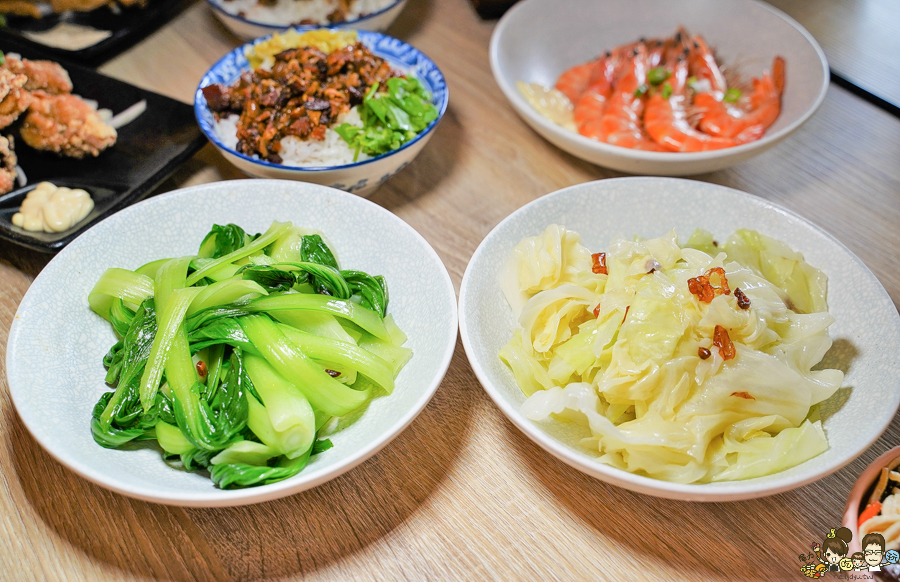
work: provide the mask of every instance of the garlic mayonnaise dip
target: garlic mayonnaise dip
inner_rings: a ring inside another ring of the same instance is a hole
[[[71,189],[64,187],[58,187],[49,182],[41,182],[27,195],[20,208],[19,212],[14,215],[12,219],[13,224],[28,231],[61,232],[69,229],[84,219],[94,207],[94,203],[87,191],[80,189]]]

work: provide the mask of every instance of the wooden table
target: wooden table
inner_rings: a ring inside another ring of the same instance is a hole
[[[719,504],[673,502],[635,494],[585,476],[547,455],[511,425],[483,393],[459,344],[446,378],[431,403],[403,434],[365,464],[314,490],[277,501],[233,509],[185,509],[138,502],[90,484],[54,461],[28,434],[10,403],[4,369],[7,331],[23,294],[49,257],[0,243],[0,554],[0,579],[141,580],[150,578],[223,581],[238,580],[796,580],[800,576],[797,556],[839,523],[845,497],[864,464],[900,441],[900,421],[895,420],[882,438],[856,462],[813,485],[761,500]],[[537,136],[516,116],[493,81],[488,64],[488,42],[494,23],[480,21],[465,0],[412,0],[390,32],[430,54],[446,75],[452,97],[448,112],[429,145],[413,163],[376,193],[373,200],[406,220],[432,243],[458,286],[468,258],[485,235],[509,213],[541,195],[569,185],[618,175],[567,155]],[[832,86],[820,111],[797,133],[775,149],[731,169],[696,177],[753,193],[800,213],[840,239],[877,274],[896,304],[900,299],[900,121],[843,90]],[[143,43],[102,67],[103,72],[188,102],[206,67],[239,42],[217,23],[204,5],[197,3]],[[207,146],[158,190],[241,176]]]
[[[833,74],[894,107],[895,115],[900,109],[900,63],[896,57],[900,49],[900,5],[894,0],[819,0],[812,2],[805,0],[766,0],[771,4],[787,13],[803,25],[818,40],[827,56]]]

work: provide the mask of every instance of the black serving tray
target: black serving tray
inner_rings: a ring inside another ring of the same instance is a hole
[[[147,0],[146,6],[120,7],[115,13],[106,6],[89,12],[72,12],[64,14],[51,14],[40,19],[11,15],[7,15],[7,26],[0,28],[0,44],[10,38],[19,42],[22,46],[34,48],[53,57],[97,66],[128,48],[161,26],[181,10],[195,0]],[[69,50],[47,46],[22,36],[26,32],[41,32],[51,29],[63,20],[70,23],[113,32],[111,36],[91,46],[76,50]]]
[[[70,74],[74,87],[73,93],[98,101],[100,107],[110,109],[116,114],[142,100],[147,100],[147,108],[141,116],[118,130],[118,142],[95,157],[88,157],[78,160],[32,149],[18,138],[17,123],[1,131],[3,135],[14,135],[18,163],[27,176],[27,185],[0,197],[0,238],[43,252],[56,252],[97,221],[143,198],[202,147],[206,142],[197,125],[191,106],[103,75],[86,68],[60,61]],[[60,233],[28,232],[12,224],[12,219],[28,192],[40,181],[49,181],[57,185],[88,190],[95,202],[95,207],[86,219],[70,230]],[[0,51],[20,53],[25,58],[42,59],[48,56],[9,39],[0,39]]]

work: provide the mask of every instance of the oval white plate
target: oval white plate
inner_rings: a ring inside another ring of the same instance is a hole
[[[434,250],[414,229],[392,213],[355,195],[318,185],[276,180],[247,180],[214,183],[171,192],[130,207],[102,221],[71,243],[45,267],[23,298],[11,327],[7,356],[9,387],[18,413],[36,440],[64,465],[97,484],[138,499],[183,506],[233,506],[270,500],[308,489],[340,475],[370,457],[402,431],[430,400],[447,370],[455,346],[457,319],[455,293],[449,274]],[[315,457],[301,474],[278,483],[240,490],[219,490],[205,475],[168,467],[157,449],[109,450],[94,443],[90,429],[91,409],[105,390],[102,357],[115,341],[110,325],[88,309],[87,295],[107,267],[135,268],[154,259],[194,254],[213,223],[235,223],[252,233],[265,231],[274,219],[322,230],[332,244],[342,266],[384,275],[390,290],[389,312],[409,337],[407,344],[415,354],[398,376],[394,394],[374,399],[358,420],[330,437],[335,447]]]
[[[887,427],[900,403],[900,365],[891,346],[900,345],[900,317],[890,298],[871,271],[841,243],[811,223],[785,209],[745,193],[709,183],[667,178],[616,178],[573,186],[534,200],[505,219],[483,241],[468,264],[460,290],[460,326],[462,342],[477,377],[496,404],[528,437],[564,462],[592,476],[635,491],[668,498],[701,501],[720,501],[746,499],[782,492],[814,481],[846,465],[869,447]],[[828,275],[828,305],[836,321],[828,330],[835,344],[824,360],[846,372],[844,387],[851,387],[849,398],[823,423],[830,447],[825,453],[791,469],[768,476],[748,480],[706,484],[678,484],[640,476],[599,463],[588,451],[576,445],[581,431],[555,421],[533,423],[519,412],[525,398],[508,367],[496,356],[517,325],[497,282],[502,266],[511,250],[523,237],[538,235],[552,222],[582,234],[582,243],[595,252],[606,248],[613,238],[634,236],[655,237],[675,228],[683,241],[699,226],[714,233],[721,241],[739,227],[752,228],[787,243]]]

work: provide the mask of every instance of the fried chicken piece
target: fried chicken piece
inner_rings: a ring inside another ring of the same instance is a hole
[[[38,19],[44,17],[36,2],[31,2],[24,0],[0,0],[0,13],[17,15],[18,16],[27,16]]]
[[[71,93],[73,85],[68,73],[62,66],[55,62],[47,60],[37,60],[21,59],[14,55],[6,55],[3,67],[13,73],[27,76],[27,81],[24,86],[24,90],[31,91],[39,90],[52,94],[62,94]]]
[[[27,81],[27,77],[21,74],[17,74],[5,69],[0,69],[0,129],[7,127],[17,119],[28,108],[32,101],[32,95],[23,88]]]
[[[12,190],[15,186],[17,173],[16,171],[17,159],[13,149],[13,138],[0,136],[0,194],[4,194]]]
[[[69,11],[78,11],[82,12],[91,11],[110,3],[110,0],[51,0],[51,5],[54,12],[59,13]]]
[[[20,130],[21,137],[28,145],[38,150],[51,151],[61,155],[82,159],[85,155],[98,156],[100,152],[115,143],[117,136],[116,130],[102,121],[97,111],[76,95],[50,95],[41,91],[33,92],[34,99]]]

